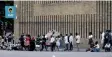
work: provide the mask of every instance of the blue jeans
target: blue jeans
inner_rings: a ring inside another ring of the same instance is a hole
[[[100,52],[100,49],[98,48],[93,48],[93,50],[92,48],[93,52]]]
[[[96,53],[97,52],[100,52],[100,49],[99,48],[95,48]]]

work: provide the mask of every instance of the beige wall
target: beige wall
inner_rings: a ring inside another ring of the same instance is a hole
[[[43,15],[58,15],[71,14],[71,15],[76,14],[96,14],[96,3],[94,2],[68,2],[70,3],[66,2],[62,2],[64,3],[54,3],[43,5],[45,4],[35,4],[33,5],[34,11],[34,16]]]

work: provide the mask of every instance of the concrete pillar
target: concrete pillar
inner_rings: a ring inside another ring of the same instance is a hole
[[[19,1],[15,1],[14,4],[16,7],[17,5],[16,13],[17,17],[18,18],[14,19],[14,34],[16,41],[19,37],[19,16],[17,15],[21,15],[19,13],[19,8],[18,10],[19,4],[18,6]]]

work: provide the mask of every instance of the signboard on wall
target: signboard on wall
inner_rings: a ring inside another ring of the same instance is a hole
[[[5,6],[5,18],[11,18],[16,19],[16,6]]]

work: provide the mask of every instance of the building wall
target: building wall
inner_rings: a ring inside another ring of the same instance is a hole
[[[21,34],[21,33],[30,34],[33,36],[37,36],[38,34],[42,35],[47,33],[48,31],[53,29],[58,31],[64,35],[67,33],[73,33],[74,37],[76,32],[81,34],[82,46],[84,47],[86,46],[82,44],[87,44],[87,42],[86,38],[88,38],[88,33],[91,32],[93,33],[94,37],[94,39],[100,41],[100,32],[105,30],[107,29],[111,29],[111,16],[112,10],[111,8],[112,2],[107,1],[107,2],[100,1],[95,2],[95,1],[64,1],[47,1],[42,2],[42,1],[35,2],[31,1],[27,2],[23,1],[25,2],[15,2],[15,4],[18,4],[17,11],[17,17],[18,17],[15,21],[15,34],[18,38]]]

